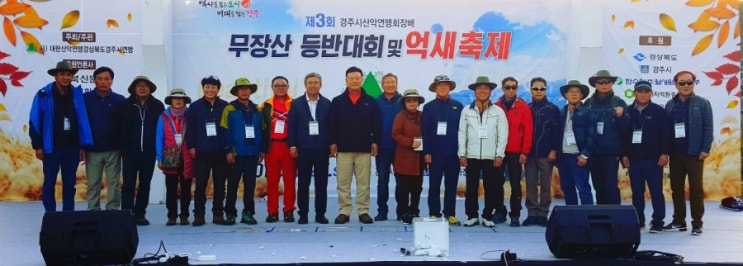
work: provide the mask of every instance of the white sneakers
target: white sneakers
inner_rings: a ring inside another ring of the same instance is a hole
[[[491,220],[487,219],[484,219],[482,223],[483,225],[484,226],[490,228],[495,227],[495,223]]]
[[[479,218],[471,218],[462,223],[464,226],[469,227],[474,226],[479,224]]]

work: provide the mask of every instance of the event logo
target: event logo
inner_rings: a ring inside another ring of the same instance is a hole
[[[633,58],[639,62],[641,62],[645,59],[648,58],[642,53],[637,53]]]
[[[638,66],[640,67],[640,73],[644,74],[648,74],[650,70],[650,69],[649,65],[642,65]]]
[[[247,9],[251,7],[252,3],[252,1],[250,0],[242,0],[241,5],[242,7]]]

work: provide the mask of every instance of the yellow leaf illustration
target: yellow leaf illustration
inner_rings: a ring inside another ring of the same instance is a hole
[[[119,54],[121,55],[125,55],[124,50],[120,48],[121,49],[118,49]]]
[[[724,7],[717,7],[713,8],[709,8],[704,11],[708,13],[712,16],[721,19],[726,19],[733,18],[736,14],[732,11]]]
[[[618,54],[622,54],[624,52],[624,48],[620,48],[618,51]]]
[[[629,20],[631,21],[626,21],[623,26],[625,28],[630,28],[634,29],[635,24],[634,21]]]
[[[0,104],[0,112],[5,112],[7,111],[5,106],[1,103]]]
[[[723,120],[722,122],[723,124],[725,123],[734,124],[738,124],[738,122],[734,117],[730,116],[726,116]]]
[[[25,15],[17,18],[14,20],[15,24],[21,27],[30,28],[34,28],[38,27],[40,30],[43,26],[48,24],[48,21],[41,18],[36,12],[34,8],[28,8],[24,13]]]
[[[738,101],[736,100],[731,100],[727,106],[728,109],[730,109],[734,108],[738,106]]]
[[[705,20],[698,20],[690,24],[689,23],[689,27],[695,31],[711,31],[717,29],[720,25],[718,22],[707,19]]]
[[[740,25],[739,20],[740,20],[739,18],[737,22],[736,20],[735,26],[734,33],[733,37],[736,38],[738,38],[740,35]]]
[[[60,30],[65,28],[69,28],[74,26],[78,21],[80,16],[80,12],[78,10],[74,10],[69,12],[63,17],[63,18]]]
[[[25,123],[22,128],[23,132],[23,133],[27,133],[28,127],[27,123],[26,125]]]
[[[5,113],[0,113],[0,121],[11,121],[11,120],[8,114],[6,113],[8,112],[3,112]]]
[[[131,15],[133,14],[129,13],[127,15],[127,20],[130,21],[131,21],[133,16]]]
[[[614,22],[615,22],[616,18],[616,16],[617,15],[613,14],[611,16],[611,21]]]
[[[730,26],[729,21],[725,21],[720,28],[720,30],[718,32],[718,40],[717,44],[718,48],[722,47],[722,46],[725,42],[727,39],[729,35]]]
[[[118,28],[119,26],[117,21],[113,19],[108,19],[106,23],[107,28],[113,27],[117,27]]]
[[[739,8],[739,1],[737,0],[727,0],[727,4],[729,4],[734,10],[738,10]]]
[[[22,39],[23,39],[26,46],[33,46],[38,53],[43,55],[44,53],[40,43],[35,36],[29,33],[24,31],[20,31]]]
[[[706,50],[713,40],[714,34],[709,34],[699,40],[692,52],[692,56],[694,56]]]
[[[75,46],[79,45],[80,42],[78,41],[68,41],[68,45],[69,44],[73,46]]]
[[[631,0],[632,3],[635,3],[641,1],[639,0]]]
[[[16,38],[15,28],[10,20],[6,16],[3,21],[3,30],[6,37],[10,43],[14,46],[16,46],[17,36]]]
[[[16,15],[24,11],[28,8],[31,7],[29,4],[24,3],[20,3],[16,1],[8,1],[7,3],[1,6],[0,7],[0,14],[5,15]]]
[[[725,134],[730,135],[732,134],[732,129],[729,127],[723,127],[720,132],[721,135]]]
[[[676,32],[677,32],[676,29],[675,22],[672,17],[664,13],[661,13],[659,16],[659,20],[661,25],[666,29]]]
[[[696,7],[700,7],[708,5],[714,2],[714,0],[690,0],[685,4],[688,6]]]

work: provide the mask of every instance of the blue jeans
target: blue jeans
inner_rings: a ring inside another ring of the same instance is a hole
[[[644,208],[645,210],[645,190],[646,182],[651,196],[651,202],[653,209],[651,225],[663,226],[663,220],[665,216],[665,201],[663,193],[663,181],[662,183],[663,168],[658,165],[658,160],[654,160],[634,161],[630,161],[629,171],[632,193],[632,203],[636,210],[641,225],[645,224]]]
[[[577,156],[581,156],[578,154],[566,154],[564,153],[560,156],[558,169],[560,177],[560,183],[565,199],[566,205],[578,205],[579,196],[581,205],[593,205],[593,196],[591,191],[591,187],[589,183],[589,171],[591,163],[591,159],[589,159],[587,165],[582,167],[577,165]],[[577,188],[578,193],[575,192]]]
[[[375,158],[376,168],[377,173],[378,177],[377,190],[377,197],[378,213],[385,215],[388,213],[388,207],[387,202],[389,198],[389,190],[390,170],[394,159],[395,149],[384,149],[380,148]],[[402,215],[398,213],[398,218]]]
[[[63,211],[74,211],[74,199],[76,192],[75,186],[76,180],[76,173],[79,163],[79,148],[75,147],[64,148],[60,147],[54,147],[53,153],[44,153],[43,166],[44,180],[42,190],[42,200],[45,211],[50,212],[56,211],[56,205],[55,188],[57,180],[57,175],[61,167],[63,198]]]
[[[154,151],[129,151],[126,156],[122,158],[122,171],[123,179],[122,194],[121,198],[122,210],[130,209],[135,216],[144,216],[149,202],[151,179],[152,179],[156,160]],[[136,201],[135,198],[135,187],[136,189]]]
[[[309,192],[314,173],[315,210],[315,216],[324,216],[327,209],[327,194],[329,167],[329,149],[298,149],[298,156],[296,159],[297,173],[298,171],[297,200],[298,214],[303,217],[309,213],[309,203],[310,197]]]
[[[459,160],[457,155],[432,155],[432,161],[429,167],[429,188],[428,195],[429,215],[440,217],[442,212],[441,208],[440,193],[440,189],[443,178],[445,191],[444,194],[444,207],[443,212],[444,216],[455,216],[457,186],[460,169]]]
[[[618,185],[618,179],[619,157],[611,155],[594,155],[590,158],[592,162],[590,168],[591,178],[596,194],[596,204],[612,204],[619,205],[621,201]]]

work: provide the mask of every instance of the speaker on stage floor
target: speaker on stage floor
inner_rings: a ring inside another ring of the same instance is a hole
[[[640,243],[640,227],[636,211],[632,205],[584,205],[582,206],[555,206],[550,216],[545,233],[546,241],[551,252],[558,258],[626,258],[634,256]]]
[[[134,217],[130,210],[117,210],[115,211],[84,211],[62,212],[46,212],[43,218],[39,240],[41,252],[47,265],[91,265],[114,264],[129,264],[136,253],[139,241],[137,228],[134,221]]]

